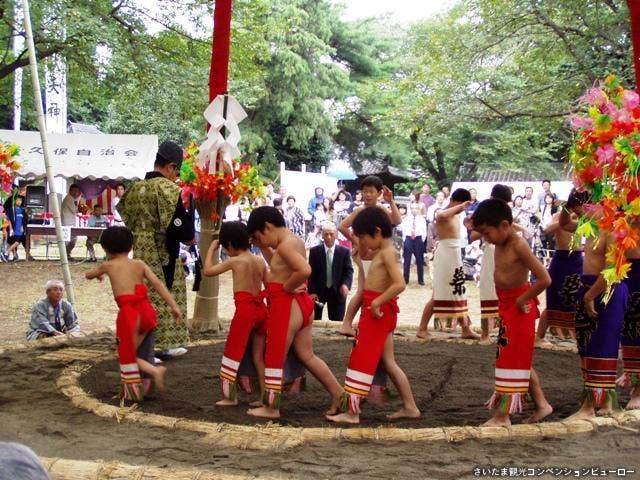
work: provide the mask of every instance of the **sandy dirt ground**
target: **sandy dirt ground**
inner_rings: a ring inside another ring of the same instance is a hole
[[[79,380],[82,387],[100,400],[113,404],[118,381],[113,335],[104,333],[84,338],[71,345],[45,346],[27,350],[11,350],[12,343],[23,341],[31,304],[42,295],[45,280],[60,277],[56,264],[45,262],[21,262],[0,267],[5,289],[0,307],[3,332],[0,348],[0,440],[24,442],[42,456],[87,461],[118,461],[133,465],[150,465],[162,468],[193,469],[243,477],[314,478],[474,478],[474,468],[509,467],[627,468],[626,476],[639,477],[640,424],[603,428],[584,434],[503,440],[469,439],[458,443],[348,440],[317,441],[286,449],[236,449],[213,444],[198,433],[149,426],[100,417],[74,406],[56,387],[55,380],[66,366],[88,367]],[[397,338],[397,360],[410,376],[423,419],[398,423],[396,427],[415,428],[443,425],[478,425],[490,415],[482,406],[492,390],[493,347],[436,342],[422,343],[408,341],[414,334],[409,330]],[[208,421],[248,425],[265,423],[248,419],[243,413],[246,403],[235,409],[221,410],[213,405],[219,395],[217,376],[222,344],[209,342],[192,348],[186,356],[165,363],[169,369],[168,390],[142,406],[141,411]],[[577,408],[580,394],[578,359],[574,353],[535,350],[535,365],[542,377],[543,387],[556,410],[551,419],[562,419]],[[113,325],[116,310],[108,284],[83,280],[83,272],[92,265],[81,263],[72,266],[81,325],[86,331]],[[284,398],[282,425],[333,428],[321,418],[328,398],[316,381],[309,379],[307,392]],[[327,361],[338,379],[342,381],[351,342],[332,334],[332,329],[316,329],[315,351]],[[417,325],[424,300],[430,295],[429,288],[410,286],[401,298],[401,323]],[[397,398],[384,407],[366,405],[362,421],[369,426],[391,426],[383,416],[398,406]],[[224,333],[200,335],[195,339],[223,340]],[[230,293],[229,277],[222,277],[221,295]],[[220,316],[228,318],[231,312],[223,305]],[[526,418],[526,414],[513,419],[517,424]],[[104,353],[111,355],[107,359],[95,360]]]

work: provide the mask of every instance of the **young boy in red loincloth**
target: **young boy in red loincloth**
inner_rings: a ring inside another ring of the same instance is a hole
[[[288,350],[292,346],[299,359],[310,372],[320,381],[331,396],[331,405],[327,413],[336,413],[338,409],[342,388],[325,362],[313,353],[311,332],[314,303],[306,291],[305,283],[311,272],[311,268],[307,262],[304,242],[287,228],[283,216],[275,207],[265,206],[253,209],[246,226],[253,243],[261,249],[270,267],[267,277],[267,293],[269,305],[265,359],[265,386],[264,405],[247,411],[249,415],[266,418],[279,418],[283,378],[283,366]]]
[[[220,231],[220,239],[212,242],[206,256],[203,272],[204,276],[216,276],[231,269],[233,277],[234,298],[236,309],[230,327],[220,367],[220,384],[224,398],[215,404],[221,406],[238,405],[237,386],[238,370],[244,355],[249,339],[253,333],[252,348],[252,357],[259,379],[261,394],[264,393],[264,353],[268,312],[263,296],[260,294],[263,281],[266,276],[267,268],[262,258],[250,252],[249,236],[245,225],[240,222],[224,222]],[[218,263],[218,251],[220,244],[225,249],[230,258],[222,263]]]
[[[394,199],[392,190],[385,186],[380,178],[374,175],[371,175],[364,178],[361,183],[361,187],[364,204],[356,209],[338,225],[338,229],[348,240],[354,244],[354,249],[358,254],[363,262],[370,262],[373,254],[372,252],[358,250],[357,241],[350,228],[357,214],[364,208],[371,206],[377,206],[387,213],[393,226],[398,225],[403,221]],[[358,290],[349,301],[343,321],[338,333],[351,337],[355,336],[355,330],[353,326],[353,321],[362,302],[362,298]],[[387,209],[377,203],[381,195],[389,205],[389,209]]]
[[[541,388],[539,377],[531,366],[535,339],[535,321],[538,317],[537,298],[552,281],[543,265],[533,254],[526,241],[516,233],[512,226],[511,208],[499,198],[482,201],[472,216],[474,229],[484,236],[485,240],[495,245],[495,270],[494,277],[502,324],[497,342],[497,355],[495,373],[495,390],[491,398],[487,403],[488,408],[499,407],[494,415],[484,426],[507,426],[511,424],[510,414],[521,412],[524,398],[527,393],[531,394],[536,409],[526,423],[538,422],[554,411],[547,401]],[[528,281],[530,271],[538,280],[531,286]]]
[[[376,252],[371,262],[362,294],[362,306],[358,332],[356,338],[356,344],[351,353],[345,380],[344,413],[327,415],[327,419],[336,422],[359,423],[360,405],[362,399],[368,396],[378,364],[381,358],[385,369],[395,385],[403,402],[403,408],[387,417],[393,419],[420,417],[420,412],[415,402],[408,378],[395,361],[393,342],[393,332],[396,326],[398,309],[397,296],[406,288],[403,276],[398,264],[397,255],[391,239],[392,233],[392,226],[388,216],[381,208],[373,206],[361,210],[355,218],[352,227],[362,249]]]
[[[154,366],[154,330],[157,322],[156,313],[147,296],[147,287],[142,283],[145,279],[168,304],[175,321],[181,321],[182,315],[179,307],[165,286],[143,261],[127,258],[133,246],[133,235],[127,227],[114,226],[106,229],[101,235],[100,242],[108,259],[97,267],[86,272],[85,278],[102,280],[104,275],[109,276],[115,300],[119,307],[116,323],[116,333],[121,374],[121,400],[142,401],[151,390],[154,382],[158,390],[163,390],[166,368]],[[142,379],[139,371],[144,373]]]

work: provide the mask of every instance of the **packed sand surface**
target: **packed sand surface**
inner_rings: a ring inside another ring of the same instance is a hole
[[[56,379],[66,367],[81,369],[80,387],[104,403],[115,405],[119,381],[113,333],[93,334],[64,345],[43,344],[29,349],[13,349],[12,344],[23,339],[31,303],[43,295],[44,281],[59,277],[57,265],[41,262],[23,263],[0,266],[6,284],[16,286],[5,296],[0,309],[4,330],[3,346],[0,350],[0,440],[21,442],[33,448],[41,457],[100,462],[122,462],[129,465],[198,470],[226,476],[297,478],[474,478],[474,467],[526,467],[621,468],[639,470],[640,424],[632,422],[619,427],[602,427],[593,432],[559,436],[501,439],[467,439],[457,443],[417,441],[344,440],[338,433],[331,441],[313,441],[289,448],[254,449],[253,443],[260,436],[247,434],[246,449],[231,448],[200,433],[100,417],[75,405],[56,387]],[[482,405],[492,394],[494,347],[438,342],[414,342],[412,330],[402,330],[396,341],[397,361],[410,377],[422,419],[390,423],[384,416],[400,406],[398,397],[383,406],[364,404],[363,425],[412,429],[450,425],[479,425],[491,415]],[[167,390],[139,407],[142,412],[219,423],[263,426],[268,423],[245,416],[249,396],[243,395],[240,407],[222,409],[213,404],[220,396],[217,374],[225,333],[197,335],[187,355],[164,363],[168,367]],[[543,388],[555,410],[549,420],[561,420],[577,409],[581,390],[579,363],[576,353],[535,349],[534,365],[542,377]],[[81,278],[87,265],[72,266],[81,325],[87,330],[114,324],[115,310],[108,283],[86,282]],[[315,380],[308,377],[307,391],[283,398],[281,426],[335,428],[321,417],[329,398]],[[333,334],[333,329],[315,328],[315,352],[326,360],[338,379],[342,382],[352,341]],[[421,305],[430,293],[428,288],[409,287],[404,302]],[[222,277],[221,292],[230,292],[229,277]],[[531,411],[529,405],[522,416],[514,416],[514,423],[521,423]],[[419,308],[403,312],[419,321]],[[623,406],[628,395],[619,390]]]
[[[476,426],[491,415],[484,405],[493,392],[493,361],[495,354],[495,346],[468,345],[438,342],[420,343],[403,341],[401,337],[396,340],[396,353],[398,361],[410,379],[418,405],[423,414],[422,419],[393,422],[393,425],[411,428],[463,425]],[[257,398],[241,394],[242,403],[237,407],[218,407],[213,404],[221,398],[218,374],[223,343],[193,348],[188,355],[166,362],[169,374],[166,394],[158,394],[154,400],[142,404],[141,409],[147,412],[206,421],[249,425],[255,423],[255,418],[246,415],[247,403]],[[550,419],[563,419],[575,411],[581,390],[580,371],[576,356],[572,353],[538,350],[535,359],[536,370],[546,373],[542,377],[545,393],[556,409]],[[311,375],[307,373],[307,389],[299,394],[286,395],[283,399],[281,424],[300,427],[330,426],[322,415],[329,405],[329,396],[323,388]],[[119,371],[118,362],[114,359],[98,363],[81,378],[81,386],[105,403],[118,404],[117,394]],[[345,338],[327,339],[317,338],[313,345],[318,355],[326,361],[338,379],[342,384],[352,343]],[[368,403],[363,406],[361,426],[391,425],[384,416],[401,407],[392,383],[387,381],[392,397],[385,405],[379,406]],[[532,411],[528,408],[521,417],[514,417],[514,423],[524,420]]]

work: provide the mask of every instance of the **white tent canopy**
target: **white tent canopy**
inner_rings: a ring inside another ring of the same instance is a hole
[[[51,165],[54,176],[62,176],[66,178],[82,178],[111,180],[142,179],[146,171],[152,169],[158,146],[158,139],[156,135],[69,134],[57,134],[49,133],[48,138]],[[36,131],[24,131],[0,130],[0,141],[20,145],[20,153],[17,159],[21,165],[19,176],[26,178],[43,178],[46,174],[40,134]]]

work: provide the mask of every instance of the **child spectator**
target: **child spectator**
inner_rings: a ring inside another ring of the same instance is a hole
[[[21,243],[26,251],[26,236],[25,227],[27,223],[27,212],[22,206],[23,201],[21,196],[16,196],[13,202],[12,207],[8,209],[7,216],[11,225],[12,234],[9,236],[8,241],[9,248],[7,254],[13,254],[13,261],[19,261],[18,248]]]
[[[103,209],[101,205],[94,206],[92,214],[89,218],[87,222],[87,226],[93,228],[105,228],[108,226],[108,222],[106,218],[103,214]],[[86,246],[87,250],[90,256],[89,261],[92,262],[96,262],[97,260],[95,254],[94,244],[99,241],[100,235],[87,235]]]
[[[142,283],[146,279],[170,307],[171,314],[176,321],[182,321],[182,312],[166,287],[143,261],[128,258],[133,245],[133,234],[127,227],[115,226],[106,229],[101,235],[100,242],[108,259],[98,266],[86,272],[85,277],[90,280],[95,278],[102,280],[105,274],[109,277],[115,300],[119,307],[116,323],[116,333],[121,376],[120,399],[138,402],[151,392],[155,384],[158,390],[163,390],[166,368],[154,366],[154,330],[157,324],[156,313],[147,296],[147,287]],[[143,379],[139,372],[143,371]]]
[[[2,235],[0,247],[0,262],[6,262],[9,260],[8,255],[8,244],[9,232],[11,225],[3,207],[0,206],[0,226],[2,230]]]
[[[258,374],[261,394],[264,393],[264,355],[268,310],[260,293],[262,284],[267,272],[266,266],[262,258],[251,253],[248,233],[245,225],[240,222],[228,222],[221,224],[220,239],[212,242],[207,253],[203,270],[204,276],[216,276],[229,270],[232,270],[234,297],[236,309],[230,326],[220,367],[220,382],[223,398],[215,405],[224,406],[238,405],[238,391],[237,386],[238,370],[246,350],[249,339],[252,337],[252,358]],[[227,252],[229,259],[218,264],[218,249],[220,244]]]
[[[265,385],[264,406],[251,409],[247,412],[254,416],[266,418],[280,418],[280,403],[283,379],[283,366],[289,345],[293,347],[299,359],[310,372],[320,381],[331,396],[331,405],[327,413],[332,414],[337,412],[342,389],[327,364],[313,353],[311,329],[314,302],[306,292],[305,282],[312,272],[307,260],[303,241],[286,228],[285,220],[274,207],[263,206],[252,211],[247,226],[248,232],[254,244],[258,246],[269,263],[270,271],[267,275],[267,292],[269,303],[269,319],[267,323],[267,334],[265,358]]]
[[[313,220],[315,229],[319,231],[321,230],[322,223],[328,219],[327,211],[325,210],[324,203],[323,202],[316,204],[316,209],[313,215]]]
[[[388,215],[378,207],[372,206],[361,210],[353,221],[353,232],[358,238],[360,249],[374,252],[362,295],[362,309],[356,341],[356,345],[352,350],[345,379],[345,392],[342,407],[345,412],[333,415],[327,415],[327,419],[336,422],[359,423],[360,407],[362,399],[368,396],[378,364],[381,358],[385,369],[395,385],[403,402],[403,407],[398,411],[388,416],[389,419],[416,418],[420,416],[420,412],[415,402],[409,381],[406,375],[397,364],[394,357],[393,336],[397,321],[397,297],[406,287],[398,263],[397,254],[391,240],[392,226]]]
[[[499,313],[502,320],[502,324],[497,344],[497,355],[495,373],[495,391],[486,405],[490,408],[499,407],[494,415],[484,426],[507,426],[511,425],[510,414],[521,412],[525,395],[530,392],[536,409],[526,423],[539,422],[553,411],[542,390],[539,378],[532,366],[535,332],[535,321],[538,316],[537,297],[552,282],[545,268],[534,255],[524,239],[518,235],[512,227],[512,215],[510,206],[501,199],[492,198],[481,202],[472,217],[474,229],[483,236],[485,240],[495,245],[495,267],[494,280],[499,303]],[[537,282],[531,286],[528,282],[530,272],[537,278]]]

